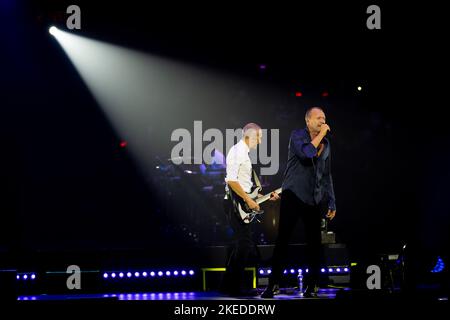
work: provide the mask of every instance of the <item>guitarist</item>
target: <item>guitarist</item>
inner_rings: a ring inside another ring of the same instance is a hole
[[[229,150],[226,159],[226,184],[227,194],[224,200],[224,208],[233,232],[233,241],[234,247],[228,259],[227,263],[223,289],[231,296],[243,296],[248,294],[241,287],[248,258],[250,252],[254,246],[251,233],[250,224],[243,222],[231,201],[229,193],[230,189],[234,192],[235,196],[240,196],[251,210],[260,211],[259,205],[247,194],[251,191],[253,185],[252,178],[252,166],[249,154],[250,149],[255,149],[262,139],[262,130],[260,126],[254,123],[249,123],[243,127],[243,138]],[[276,200],[280,198],[276,193],[272,193],[270,200]]]

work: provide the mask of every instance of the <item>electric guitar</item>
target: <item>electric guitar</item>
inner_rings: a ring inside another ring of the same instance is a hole
[[[255,218],[265,212],[263,210],[257,211],[250,209],[246,202],[237,194],[229,187],[229,193],[233,206],[234,211],[242,222],[247,224],[253,221]],[[271,198],[271,194],[272,192],[263,196],[258,198],[258,195],[261,190],[261,187],[256,187],[249,193],[247,193],[258,205],[263,203]],[[273,191],[277,194],[279,194],[282,192],[282,188],[279,188]]]

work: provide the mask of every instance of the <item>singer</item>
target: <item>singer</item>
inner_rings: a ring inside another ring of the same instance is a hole
[[[282,274],[282,265],[287,253],[288,244],[291,235],[299,218],[303,221],[305,229],[305,236],[307,244],[307,253],[306,260],[309,273],[305,274],[305,287],[304,296],[309,297],[317,296],[322,254],[321,237],[320,229],[322,216],[325,212],[328,219],[334,219],[336,212],[335,198],[331,170],[331,148],[327,133],[331,132],[330,128],[326,121],[325,112],[319,107],[312,107],[305,113],[306,128],[294,130],[291,135],[289,143],[288,160],[283,180],[278,234],[272,259],[272,271],[268,286],[261,296],[265,298],[271,298],[278,292],[280,279]]]

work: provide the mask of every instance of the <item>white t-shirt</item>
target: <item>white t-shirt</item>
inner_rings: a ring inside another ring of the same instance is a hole
[[[231,147],[227,155],[226,160],[226,176],[225,181],[238,181],[241,186],[245,192],[249,193],[253,184],[252,179],[252,166],[251,161],[249,155],[249,148],[242,138],[238,143]]]

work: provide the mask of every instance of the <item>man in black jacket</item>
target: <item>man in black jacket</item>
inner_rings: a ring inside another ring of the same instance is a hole
[[[331,173],[331,152],[330,143],[326,136],[330,129],[326,122],[325,114],[320,107],[312,107],[305,114],[306,128],[293,131],[290,138],[287,166],[282,186],[283,190],[280,212],[279,229],[272,260],[272,271],[268,286],[261,296],[265,298],[271,298],[277,291],[282,272],[281,265],[285,257],[290,237],[299,218],[304,222],[307,247],[307,260],[309,272],[305,276],[305,296],[316,296],[318,288],[318,281],[320,273],[321,253],[321,223],[322,213],[327,209],[326,217],[330,219],[334,218],[336,211],[334,191]]]

